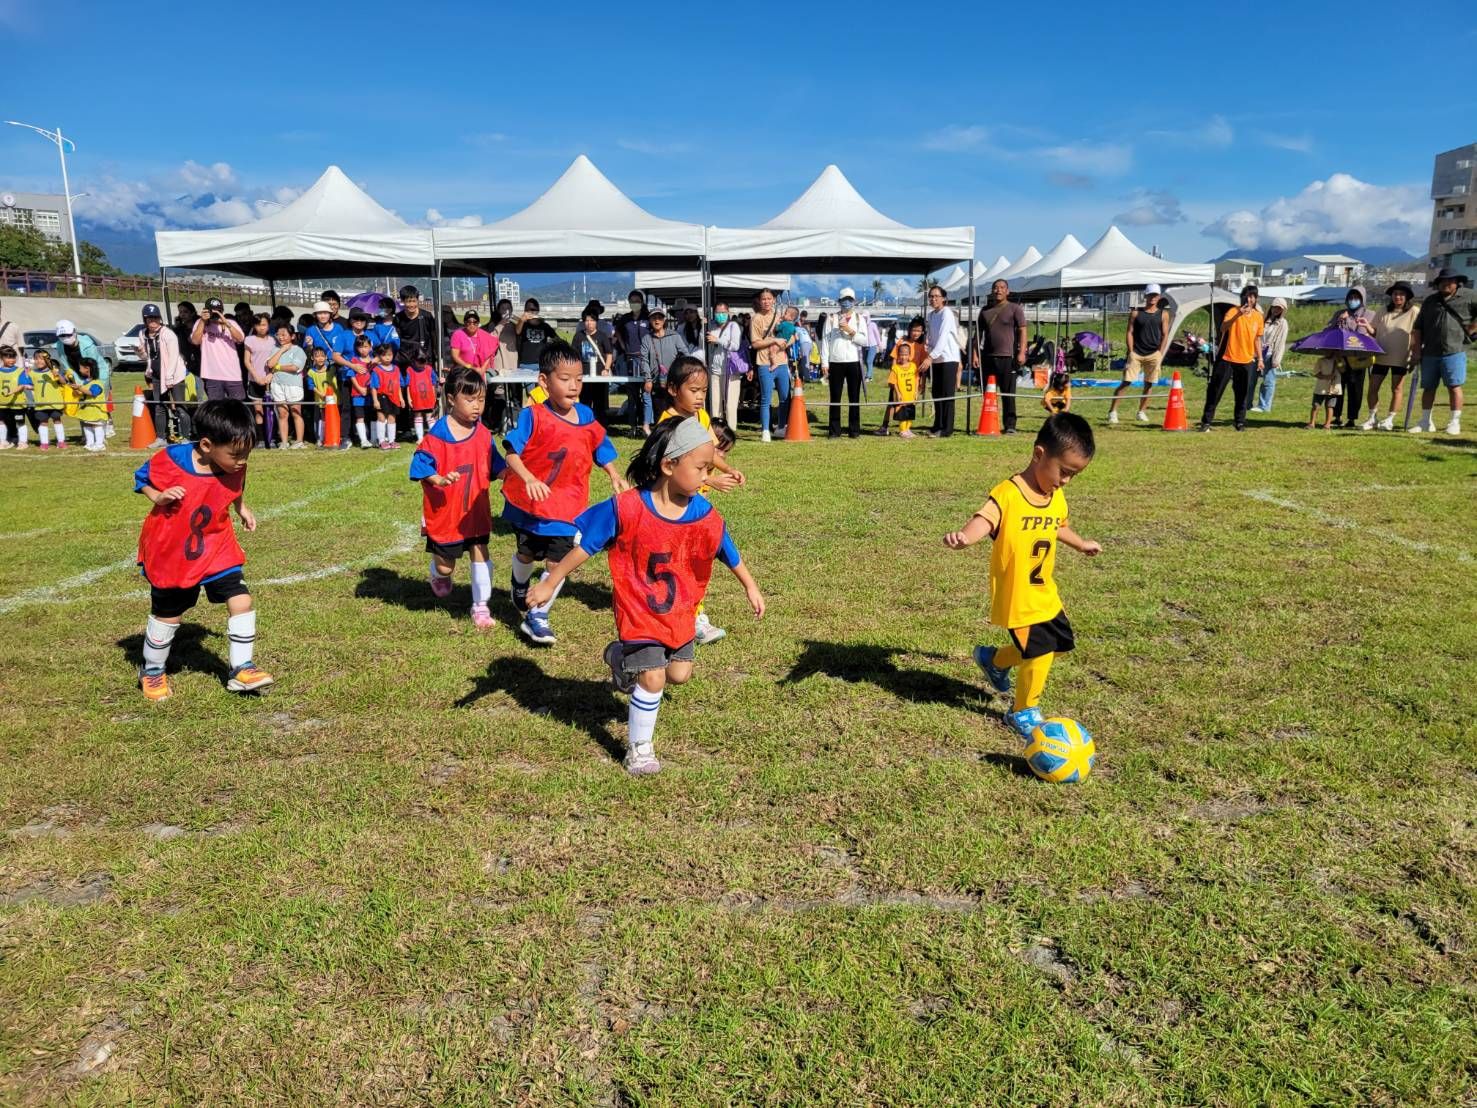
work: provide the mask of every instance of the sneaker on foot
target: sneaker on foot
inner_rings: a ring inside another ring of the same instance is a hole
[[[628,773],[634,776],[649,775],[659,773],[661,769],[660,763],[654,754],[653,746],[649,743],[629,748],[624,761],[624,767]]]
[[[141,668],[139,676],[140,687],[146,698],[155,701],[161,701],[169,698],[172,694],[172,685],[167,675],[163,672],[151,673]]]
[[[899,437],[902,439],[911,440],[917,437],[910,429],[906,431],[900,432]]]
[[[235,692],[260,692],[275,682],[272,676],[252,663],[248,662],[232,671],[227,682],[227,690]]]
[[[726,630],[720,627],[714,626],[704,612],[696,618],[695,633],[695,643],[700,646],[712,644],[726,637]]]
[[[444,598],[450,594],[452,590],[452,579],[448,576],[431,575],[430,580],[430,587],[433,594],[439,598]]]
[[[169,444],[164,438],[156,438],[151,444],[150,442],[148,449],[157,450],[166,448]]]
[[[1422,418],[1408,428],[1408,433],[1430,433],[1434,431],[1434,426],[1432,422],[1429,418]]]
[[[1033,731],[1044,723],[1044,718],[1039,708],[1032,707],[1017,711],[1006,713],[1005,717],[1006,721],[1024,741],[1029,741]]]
[[[1150,418],[1146,411],[1140,410],[1138,413],[1136,418],[1138,423],[1150,423]]]
[[[1449,421],[1444,430],[1444,433],[1450,435],[1458,435],[1461,433],[1460,416],[1453,416]]]
[[[29,449],[31,445],[27,442],[21,442],[17,444],[16,449],[19,450]]]
[[[1377,413],[1372,410],[1367,419],[1360,425],[1360,429],[1366,431],[1370,431],[1375,429],[1378,423]]]
[[[1378,423],[1378,429],[1385,431],[1393,431],[1395,418],[1392,413],[1383,420]]]
[[[1002,693],[1009,693],[1011,689],[1011,679],[1009,670],[993,666],[995,648],[978,644],[974,649],[973,656],[975,663],[995,690]]]
[[[551,645],[557,642],[557,637],[553,631],[546,612],[531,610],[526,613],[519,629],[523,635],[536,644],[545,645]]]
[[[495,626],[495,620],[491,616],[487,604],[473,604],[470,610],[471,621],[476,628],[480,630],[490,629]]]
[[[603,659],[609,668],[611,675],[611,683],[616,690],[623,693],[629,693],[634,685],[634,678],[624,672],[622,663],[623,659],[619,641],[612,641],[604,648]]]
[[[1120,422],[1118,413],[1115,411],[1109,411],[1107,423],[1111,425],[1116,425]]]
[[[51,445],[48,443],[41,443],[38,445],[38,449],[44,451],[48,451],[51,449]]]
[[[772,436],[770,431],[764,430],[761,435],[761,441],[765,443],[770,443],[772,440]]]
[[[0,442],[0,450],[6,450],[15,448],[14,444],[12,444],[8,442]]]

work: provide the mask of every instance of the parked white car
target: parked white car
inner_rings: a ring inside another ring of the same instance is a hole
[[[144,361],[142,349],[142,341],[143,323],[134,325],[115,340],[114,346],[116,354],[115,365],[117,369],[142,367]]]

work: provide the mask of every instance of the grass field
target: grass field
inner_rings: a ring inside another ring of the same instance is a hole
[[[408,452],[253,456],[248,490],[262,526],[244,540],[261,619],[259,659],[279,684],[260,700],[224,691],[224,612],[202,606],[175,643],[176,698],[150,706],[133,682],[147,600],[129,566],[143,507],[128,481],[138,454],[0,456],[0,1102],[827,1104],[1457,1104],[1477,1101],[1474,888],[1477,877],[1477,597],[1474,439],[1303,431],[1309,382],[1293,378],[1247,435],[1103,427],[1097,460],[1069,489],[1074,526],[1106,547],[1093,562],[1064,552],[1057,571],[1080,645],[1054,668],[1044,708],[1081,719],[1098,738],[1098,772],[1080,788],[1032,779],[969,658],[985,629],[985,549],[950,554],[939,544],[1027,454],[1029,438],[739,445],[751,487],[718,501],[771,606],[757,626],[728,574],[716,574],[709,609],[731,636],[700,653],[694,682],[667,697],[657,732],[662,775],[633,781],[618,767],[626,707],[603,683],[599,652],[613,631],[604,561],[586,567],[554,609],[559,645],[540,651],[515,640],[501,590],[496,631],[479,635],[467,623],[464,575],[448,608],[428,594]],[[505,533],[493,542],[500,590],[512,545]]]

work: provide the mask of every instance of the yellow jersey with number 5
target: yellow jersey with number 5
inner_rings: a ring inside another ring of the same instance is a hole
[[[1061,489],[1055,490],[1044,505],[1033,502],[1017,476],[997,484],[989,495],[1000,511],[991,557],[990,572],[991,594],[991,623],[1010,630],[1052,620],[1063,608],[1054,579],[1058,529],[1067,522],[1067,505]]]

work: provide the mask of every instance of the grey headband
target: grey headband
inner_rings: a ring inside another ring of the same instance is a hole
[[[709,433],[696,417],[687,417],[680,422],[671,437],[663,456],[664,460],[680,457],[712,441]]]

